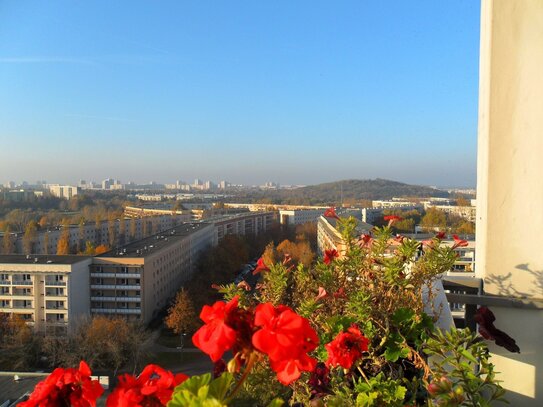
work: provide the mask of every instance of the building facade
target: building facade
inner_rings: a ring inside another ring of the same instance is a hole
[[[200,254],[214,243],[214,225],[200,223],[190,224],[191,223],[178,226],[160,235],[150,237],[96,257],[90,267],[90,310],[92,315],[120,316],[128,320],[139,321],[148,324],[176,293],[183,284],[191,277]]]
[[[89,314],[89,283],[88,274],[89,266],[92,262],[92,258],[83,256],[48,256],[0,255],[0,312],[21,317],[38,332],[53,335],[61,335],[76,322],[78,318]]]
[[[325,209],[293,209],[291,210],[279,210],[279,219],[281,224],[288,226],[293,226],[302,224],[310,222],[311,223],[316,223],[320,216],[324,213]]]

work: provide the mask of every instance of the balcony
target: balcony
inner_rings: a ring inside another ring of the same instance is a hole
[[[66,282],[64,281],[45,281],[45,286],[61,286],[65,287],[66,286]]]
[[[100,290],[107,289],[130,290],[140,290],[142,286],[138,285],[101,285],[93,284],[92,286],[91,284],[91,289],[96,289]]]
[[[111,296],[105,297],[97,296],[93,296],[92,298],[91,296],[91,301],[112,302],[141,302],[141,300],[140,296],[124,297],[126,296],[120,297],[109,297]]]
[[[119,308],[92,308],[91,311],[92,313],[103,314],[141,314],[141,309]]]
[[[11,281],[9,280],[0,280],[0,286],[9,286],[11,285]]]
[[[12,283],[13,286],[30,286],[34,284],[34,282],[33,281],[23,280],[13,280]]]
[[[91,277],[100,278],[141,278],[141,275],[138,273],[91,273]]]

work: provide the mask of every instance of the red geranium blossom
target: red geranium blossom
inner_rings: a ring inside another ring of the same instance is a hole
[[[181,374],[174,374],[154,364],[151,364],[146,366],[140,375],[136,379],[133,375],[125,374],[119,377],[119,383],[115,389],[108,398],[106,403],[106,407],[144,407],[165,406],[170,401],[173,391],[177,385],[188,379],[188,376]]]
[[[369,341],[359,330],[356,325],[353,325],[344,332],[337,335],[333,341],[325,345],[328,352],[328,358],[326,362],[326,366],[335,366],[339,365],[346,369],[350,369],[354,362],[359,359],[364,351],[367,351],[368,347]]]
[[[260,272],[266,271],[270,271],[271,270],[267,267],[262,258],[259,258],[257,262],[257,267],[254,269],[253,274],[254,275],[255,275]]]
[[[453,238],[455,242],[453,246],[453,249],[460,247],[466,247],[468,246],[468,242],[459,238],[458,235],[454,234],[453,233]]]
[[[104,390],[97,380],[91,380],[91,371],[86,362],[80,361],[79,369],[71,368],[57,368],[43,381],[37,384],[34,390],[27,401],[18,404],[18,406],[25,407],[47,407],[69,405],[76,407],[87,407],[96,405],[96,400],[100,397]]]
[[[437,233],[435,237],[438,239],[442,240],[446,238],[446,233],[442,231],[441,231]]]
[[[325,264],[329,264],[332,260],[339,257],[339,253],[334,249],[330,249],[332,250],[325,250],[323,261]]]
[[[334,207],[330,207],[324,212],[324,216],[326,217],[338,219],[338,220],[340,219],[338,215],[337,215]]]
[[[200,317],[206,324],[195,333],[192,338],[194,345],[210,356],[214,363],[218,361],[226,351],[232,348],[236,341],[236,331],[226,323],[227,318],[238,308],[238,297],[236,296],[230,302],[226,303],[222,301],[218,301],[212,306],[205,305],[202,309]]]
[[[278,379],[286,385],[297,379],[302,371],[310,371],[316,366],[316,360],[306,355],[318,346],[318,336],[309,324],[308,320],[300,316],[288,307],[282,305],[275,307],[270,303],[258,304],[255,313],[255,325],[261,327],[252,337],[252,343],[256,349],[268,355],[272,368],[277,374]]]

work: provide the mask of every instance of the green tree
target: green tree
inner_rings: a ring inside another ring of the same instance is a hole
[[[29,221],[26,226],[22,241],[23,245],[23,250],[24,254],[29,254],[33,253],[34,249],[34,245],[36,240],[37,234],[37,227],[35,221]]]
[[[435,228],[445,229],[447,225],[447,220],[446,213],[436,208],[430,207],[426,212],[424,216],[421,221],[421,226],[429,231]]]
[[[43,252],[43,253],[47,255],[50,254],[49,251],[49,232],[46,231],[44,234]]]
[[[108,242],[110,247],[115,247],[117,242],[116,218],[111,213],[108,220]]]
[[[9,225],[4,233],[4,234],[2,242],[2,253],[5,254],[13,254],[15,250],[15,245],[12,239]]]

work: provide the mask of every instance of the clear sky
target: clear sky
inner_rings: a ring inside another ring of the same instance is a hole
[[[349,178],[385,178],[412,183],[457,186],[475,186],[480,6],[478,0],[433,1],[232,1],[38,1],[0,0],[0,182],[45,179],[49,182],[76,182],[79,178],[99,180],[110,176],[125,181],[192,181],[195,177],[251,184],[272,181],[288,184],[309,184]]]

